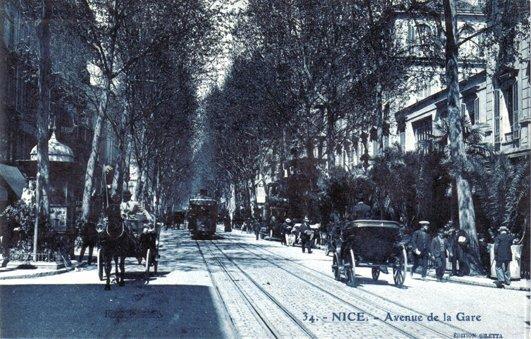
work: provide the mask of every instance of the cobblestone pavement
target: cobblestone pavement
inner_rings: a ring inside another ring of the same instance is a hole
[[[368,315],[369,322],[377,325],[372,328],[363,323],[351,322],[345,331],[340,324],[332,330],[341,337],[362,335],[370,337],[378,337],[387,336],[388,326],[382,325],[381,320],[384,319],[387,325],[391,322],[412,337],[493,337],[518,338],[529,337],[529,293],[517,291],[499,290],[481,287],[421,280],[417,278],[411,279],[408,274],[404,288],[398,288],[393,285],[392,275],[381,274],[378,281],[373,281],[369,269],[357,269],[359,285],[353,288],[334,280],[331,271],[331,259],[318,250],[311,254],[303,254],[299,247],[287,247],[271,241],[257,241],[251,236],[236,231],[231,234],[224,234],[224,239],[214,241],[216,246],[264,285],[291,286],[285,296],[296,304],[301,297],[299,291],[305,291],[308,301],[305,305],[306,312],[322,319],[333,312],[350,311],[356,312],[354,305]],[[330,335],[319,321],[307,326],[319,335]],[[407,321],[400,320],[396,321],[386,320],[388,314],[392,316],[411,316]],[[323,289],[337,297],[335,304],[321,294]],[[439,321],[428,320],[430,315],[439,317]],[[470,317],[464,319],[463,315],[478,316],[473,321]],[[423,316],[422,320],[416,322],[413,316]],[[270,288],[277,293],[278,288]]]
[[[369,269],[357,269],[359,285],[355,288],[334,280],[331,270],[331,259],[319,250],[304,255],[299,247],[286,247],[275,241],[255,240],[254,235],[239,232],[225,233],[220,231],[214,240],[192,240],[187,230],[162,230],[160,242],[159,274],[145,281],[140,273],[143,269],[132,260],[128,260],[126,286],[121,288],[114,284],[110,292],[103,291],[103,283],[98,280],[95,265],[59,275],[27,279],[12,279],[0,281],[0,337],[25,336],[68,337],[123,336],[176,337],[235,337],[258,338],[276,337],[399,338],[479,337],[484,334],[501,335],[505,338],[528,338],[528,315],[529,293],[413,279],[407,277],[404,288],[394,287],[391,275],[381,274],[378,281],[373,281]],[[474,321],[458,321],[455,316],[461,312],[468,315],[479,315],[482,319]],[[442,320],[444,314],[452,316],[452,321]],[[430,315],[439,317],[440,321],[428,320]]]

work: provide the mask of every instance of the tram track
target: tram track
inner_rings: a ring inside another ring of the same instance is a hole
[[[272,251],[253,244],[245,244],[273,255],[289,265],[299,267],[298,272],[303,272],[307,276],[311,276],[311,280],[303,278],[298,274],[296,274],[275,262],[257,253],[252,251],[247,247],[239,243],[234,243],[241,248],[267,261],[278,268],[321,290],[326,292],[348,304],[354,306],[354,303],[360,302],[374,305],[375,301],[359,295],[349,294],[343,290],[344,286],[338,286],[343,284],[331,279],[331,277],[319,271],[306,266],[300,263],[295,262],[290,258],[278,254]],[[355,289],[380,300],[378,307],[381,311],[388,312],[395,314],[403,314],[410,312],[427,317],[427,315],[423,313],[362,288],[358,287]],[[441,329],[436,329],[421,322],[408,323],[410,326],[414,324],[416,328],[420,327],[431,332],[439,337],[445,337],[449,338],[453,337],[453,333],[466,333],[470,334],[470,332],[454,325],[435,320],[434,324]],[[319,280],[321,284],[333,284],[338,287],[340,292],[347,300],[334,295],[329,292],[321,286],[319,286],[314,282]],[[391,309],[393,307],[404,310],[399,313],[395,310]],[[388,303],[387,307],[382,305]],[[390,325],[386,321],[385,324]],[[419,332],[417,328],[415,332]]]
[[[301,279],[291,272],[287,272],[293,276],[307,284],[309,284],[323,296],[327,297],[331,307],[337,309],[338,302],[348,307],[349,310],[356,310],[374,318],[380,324],[385,328],[387,328],[389,332],[387,336],[392,337],[398,337],[417,338],[423,338],[427,336],[421,334],[420,336],[414,335],[404,329],[400,326],[391,323],[385,322],[371,312],[356,305],[345,301],[326,290],[306,280]],[[229,257],[221,247],[219,242],[213,242],[213,243],[223,255],[242,271],[247,276],[252,279],[248,273],[244,272],[242,268],[237,264],[233,258]],[[337,323],[337,326],[344,326],[349,327],[354,331],[357,325],[353,323]],[[230,243],[221,243],[222,245],[233,245]],[[378,331],[383,331],[383,327],[378,327]],[[327,333],[327,336],[331,336],[335,333]],[[255,284],[259,284],[255,280]],[[348,336],[352,337],[352,333]]]
[[[231,283],[241,300],[244,300],[248,310],[251,312],[262,328],[269,336],[276,338],[280,338],[288,336],[293,337],[297,337],[304,336],[316,339],[316,335],[310,330],[291,313],[284,306],[249,275],[231,260],[226,254],[216,247],[217,251],[223,255],[229,261],[229,265],[217,256],[209,245],[201,244],[196,240],[196,244],[203,257],[212,280],[217,287],[222,301],[226,310],[230,314],[229,307],[221,296],[221,292],[214,276],[211,264],[204,255],[203,248],[209,255],[210,259],[216,262],[218,266]],[[247,281],[260,295],[250,293],[249,285],[244,286]],[[272,317],[271,307],[276,307],[277,317]],[[266,303],[269,303],[269,310],[263,309],[264,305],[264,298]],[[258,304],[256,299],[262,299],[262,309]],[[234,327],[238,328],[231,316]],[[236,271],[229,269],[231,264]],[[210,240],[207,244],[214,244]],[[278,313],[282,313],[279,318]]]

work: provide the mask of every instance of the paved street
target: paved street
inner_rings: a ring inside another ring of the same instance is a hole
[[[255,240],[253,236],[236,230],[231,233],[220,232],[215,240],[192,240],[186,230],[163,230],[161,234],[161,255],[158,276],[144,282],[140,267],[131,260],[125,268],[129,271],[125,288],[113,284],[111,292],[103,290],[103,283],[98,280],[95,266],[59,275],[28,279],[1,280],[0,337],[25,336],[95,336],[224,337],[453,337],[460,335],[500,334],[506,338],[524,338],[529,327],[525,322],[529,295],[525,292],[412,279],[408,275],[404,289],[394,287],[391,275],[382,274],[378,282],[373,281],[368,270],[358,270],[360,285],[355,289],[333,279],[330,268],[331,259],[318,249],[312,254],[303,254],[299,247],[285,247],[274,241]],[[451,316],[451,321],[428,320],[430,313],[442,320],[445,314]],[[463,320],[455,318],[458,314],[476,317]]]

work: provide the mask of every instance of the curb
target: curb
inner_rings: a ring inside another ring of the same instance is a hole
[[[490,283],[472,281],[462,280],[455,279],[450,277],[443,277],[443,280],[446,282],[469,285],[480,286],[490,288],[494,288],[498,289],[498,288],[494,283],[494,280],[489,284]],[[531,288],[527,287],[516,287],[512,286],[508,285],[510,286],[504,286],[504,288],[499,288],[499,289],[530,292]],[[431,274],[427,274],[430,279],[431,280],[436,281],[436,276]]]
[[[39,277],[57,275],[65,273],[74,270],[74,268],[63,268],[56,270],[52,270],[44,272],[30,273],[21,275],[1,276],[1,272],[0,275],[0,280],[22,279],[35,278]]]

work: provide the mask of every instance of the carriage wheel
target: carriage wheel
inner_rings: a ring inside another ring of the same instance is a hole
[[[149,274],[149,270],[152,260],[152,256],[151,249],[148,249],[146,254],[145,271],[145,272]]]
[[[350,267],[348,267],[346,271],[347,279],[347,285],[354,287],[356,285],[355,268],[356,263],[355,260],[354,253],[352,249],[350,249],[349,254]]]
[[[102,281],[104,280],[103,273],[104,270],[104,266],[102,254],[102,250],[101,249],[98,251],[97,260],[97,268],[99,280]]]
[[[340,273],[338,265],[337,255],[335,254],[334,253],[333,260],[332,269],[334,276],[334,277],[336,281],[340,281]]]
[[[372,277],[374,281],[377,281],[379,277],[380,273],[380,272],[379,268],[375,267],[373,267],[372,270]]]
[[[398,258],[396,266],[393,269],[393,278],[396,286],[398,287],[402,287],[404,283],[407,271],[407,255],[404,247],[402,250]]]

